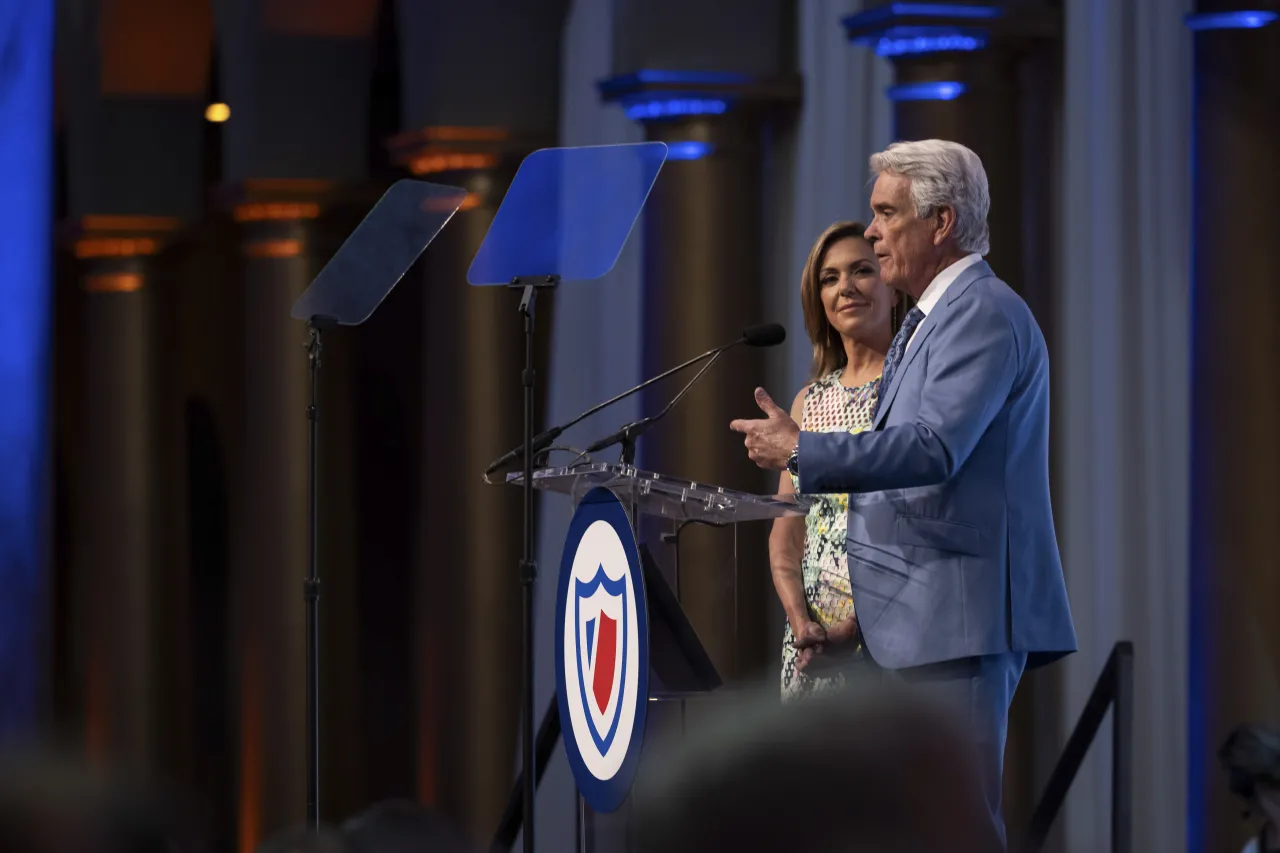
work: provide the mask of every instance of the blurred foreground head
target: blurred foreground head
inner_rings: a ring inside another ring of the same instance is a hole
[[[260,844],[256,849],[256,853],[346,853],[347,849],[341,833],[334,829],[323,827],[316,829],[305,827],[294,827],[278,833]]]
[[[343,826],[347,853],[469,853],[473,849],[464,839],[461,833],[440,815],[414,802],[406,800],[388,800],[376,804],[348,820]]]
[[[951,853],[985,853],[999,849],[976,780],[975,762],[959,730],[944,715],[897,691],[870,685],[832,696],[783,706],[774,697],[754,699],[729,711],[652,762],[637,804],[640,848],[645,853],[684,853],[688,851],[804,851],[808,853],[888,853],[947,850]]]
[[[1220,747],[1219,757],[1228,776],[1228,784],[1232,793],[1244,800],[1248,808],[1260,811],[1269,821],[1280,822],[1280,729],[1259,725],[1241,725],[1234,729]]]
[[[171,853],[183,848],[184,853],[194,853],[200,849],[189,829],[181,824],[176,803],[164,801],[163,797],[124,778],[95,770],[78,760],[56,752],[34,748],[7,750],[0,757],[0,850],[28,853]]]

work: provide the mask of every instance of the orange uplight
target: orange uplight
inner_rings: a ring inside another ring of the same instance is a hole
[[[121,272],[88,276],[83,280],[83,289],[89,293],[129,293],[141,290],[144,282],[142,275],[128,272]]]
[[[409,169],[415,176],[449,171],[489,169],[498,164],[498,155],[481,153],[426,153],[415,157],[409,163]]]
[[[470,210],[479,207],[482,201],[481,195],[474,192],[468,192],[465,197],[459,208],[461,211]]]
[[[302,241],[297,239],[278,239],[276,240],[264,240],[247,243],[244,247],[244,253],[247,257],[260,259],[267,258],[288,258],[297,257],[302,254]]]
[[[276,202],[272,203],[251,203],[239,205],[234,209],[233,216],[236,222],[275,221],[286,221],[318,218],[320,211],[319,204],[310,202]]]
[[[238,823],[237,832],[239,853],[251,853],[257,848],[261,834],[263,779],[263,727],[262,678],[256,655],[250,650],[245,657],[241,688]]]
[[[206,120],[212,123],[221,123],[227,121],[231,115],[230,106],[224,103],[213,103],[206,106],[205,115]]]
[[[159,250],[159,241],[149,238],[84,238],[75,242],[74,251],[77,258],[128,257],[152,255]]]
[[[239,205],[233,215],[237,222],[279,222],[279,220],[306,219],[314,219],[320,215],[320,206],[313,201],[274,201],[272,202],[255,202],[255,204]]]
[[[175,217],[136,215],[116,215],[92,214],[81,217],[81,227],[86,232],[102,232],[106,231],[127,232],[173,231],[179,226],[179,220]]]

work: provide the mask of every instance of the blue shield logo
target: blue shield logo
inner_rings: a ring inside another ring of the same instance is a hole
[[[624,801],[635,777],[644,738],[649,691],[649,630],[643,566],[631,523],[623,503],[608,488],[596,487],[581,498],[566,536],[556,591],[555,648],[556,689],[565,753],[577,787],[588,806],[597,813],[614,812]]]
[[[603,753],[609,750],[617,730],[626,680],[626,663],[629,650],[626,577],[610,580],[601,564],[590,581],[575,580],[575,624],[577,629],[578,671],[578,688],[583,706],[588,709],[587,722],[597,748]]]

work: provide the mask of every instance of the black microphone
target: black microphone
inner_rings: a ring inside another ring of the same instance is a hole
[[[786,337],[786,331],[782,325],[775,323],[769,323],[750,327],[745,330],[740,341],[748,346],[763,347],[770,347],[778,345],[784,342]],[[730,348],[725,346],[721,351]]]
[[[786,339],[785,328],[776,322],[748,327],[736,341],[708,351],[639,384],[591,408],[564,424],[547,430],[534,437],[531,443],[532,451],[535,457],[553,443],[564,431],[593,414],[651,385],[706,359],[714,360],[727,350],[741,344],[766,347],[778,345]],[[521,446],[511,450],[490,464],[485,471],[487,475],[508,464],[523,458],[525,448]],[[676,401],[689,389],[687,385],[677,396]],[[694,377],[695,382],[705,371],[709,364]]]
[[[659,413],[624,426],[615,432],[591,444],[583,452],[587,454],[594,453],[620,442],[623,446],[623,463],[632,464],[634,460],[635,440],[657,422],[667,415],[672,409],[698,381],[724,352],[740,343],[763,347],[776,346],[785,340],[785,329],[777,323],[748,327],[740,340],[714,351],[711,358]]]

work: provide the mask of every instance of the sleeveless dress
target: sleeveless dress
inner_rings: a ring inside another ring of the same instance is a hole
[[[847,562],[846,542],[848,495],[816,495],[806,518],[804,549],[801,565],[805,597],[811,619],[827,629],[855,614]],[[881,383],[880,377],[854,388],[844,387],[840,381],[841,371],[837,370],[813,382],[807,390],[803,405],[801,430],[811,432],[860,432],[871,428]],[[781,678],[782,699],[788,701],[817,695],[844,687],[844,676],[812,677],[795,669],[797,652],[791,645],[794,639],[789,623],[784,630]],[[793,485],[799,486],[792,474]]]

